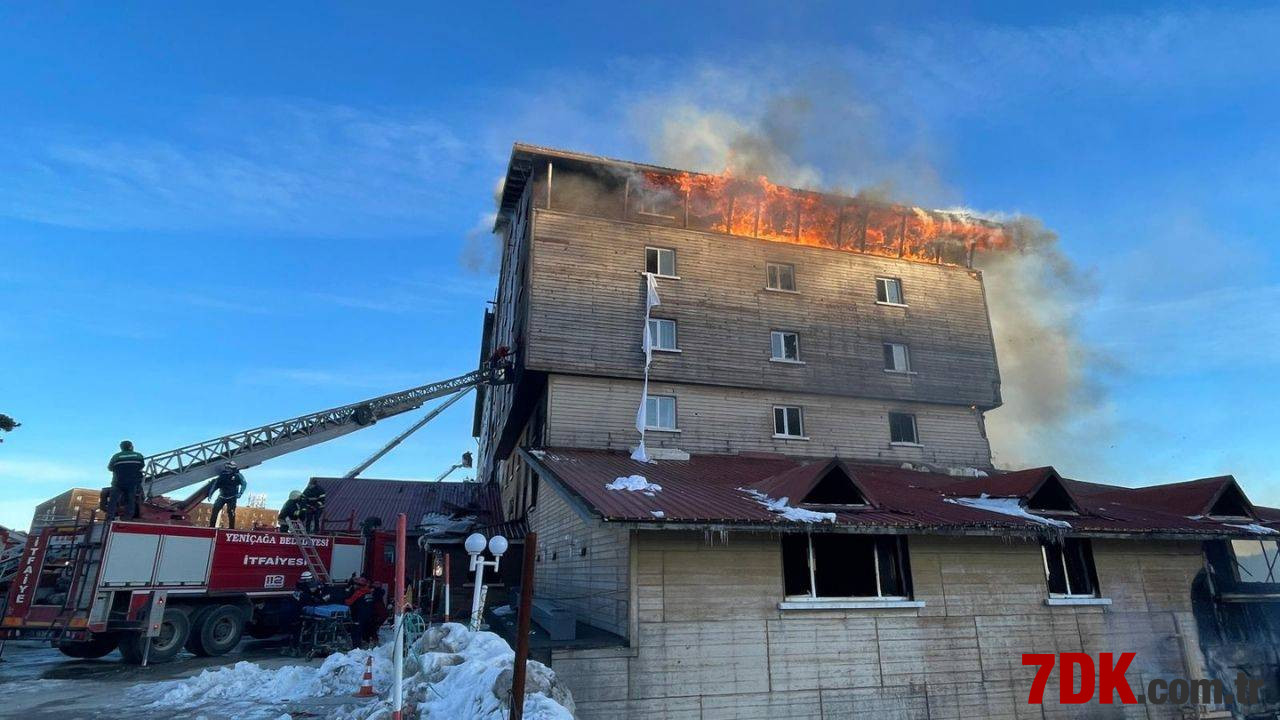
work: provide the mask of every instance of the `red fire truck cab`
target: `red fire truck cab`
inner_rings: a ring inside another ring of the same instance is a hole
[[[66,655],[79,658],[100,658],[118,647],[127,662],[161,662],[172,659],[184,646],[199,655],[220,655],[237,646],[244,632],[254,637],[269,637],[285,630],[297,611],[292,591],[308,566],[301,544],[309,543],[331,578],[339,582],[364,571],[366,540],[358,534],[325,534],[301,538],[274,531],[250,531],[124,521],[92,522],[43,527],[29,537],[10,589],[5,617],[0,622],[0,638],[48,639]]]

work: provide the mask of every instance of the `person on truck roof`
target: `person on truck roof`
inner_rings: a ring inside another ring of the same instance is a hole
[[[300,519],[302,510],[301,492],[296,490],[290,492],[288,500],[283,504],[278,514],[278,519],[279,531],[283,533],[289,531],[287,520],[293,519],[294,520]]]
[[[327,496],[326,492],[315,479],[312,479],[301,493],[302,507],[302,519],[306,530],[310,533],[319,533],[321,521]]]
[[[229,461],[222,466],[218,474],[210,484],[209,497],[213,496],[217,491],[218,496],[214,503],[210,518],[209,527],[217,527],[220,512],[224,507],[227,509],[228,529],[235,529],[235,516],[237,500],[242,496],[247,486],[247,482],[240,472],[236,463]]]
[[[108,520],[115,519],[123,503],[125,505],[125,519],[136,519],[139,515],[139,494],[143,479],[144,457],[135,450],[131,441],[125,439],[119,443],[120,450],[110,458],[107,468],[112,474],[112,478],[106,512]]]

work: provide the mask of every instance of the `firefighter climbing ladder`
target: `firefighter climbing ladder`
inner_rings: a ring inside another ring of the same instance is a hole
[[[314,542],[299,520],[292,518],[286,518],[285,522],[290,533],[297,541],[304,560],[315,581],[321,584],[328,584],[330,580],[328,572],[314,546]]]

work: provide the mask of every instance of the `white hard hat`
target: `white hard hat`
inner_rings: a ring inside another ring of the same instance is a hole
[[[301,498],[302,492],[294,490],[296,491],[291,491],[289,495],[289,499],[296,499]]]
[[[301,573],[300,579],[305,581],[313,579],[313,574],[308,570]]]

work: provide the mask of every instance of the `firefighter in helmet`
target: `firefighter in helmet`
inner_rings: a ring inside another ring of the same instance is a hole
[[[213,497],[216,492],[218,496],[214,502],[210,518],[209,527],[217,527],[219,516],[222,509],[226,508],[228,521],[227,527],[234,530],[236,508],[237,502],[247,487],[247,482],[235,462],[227,461],[221,468],[218,474],[209,485],[208,497]]]

